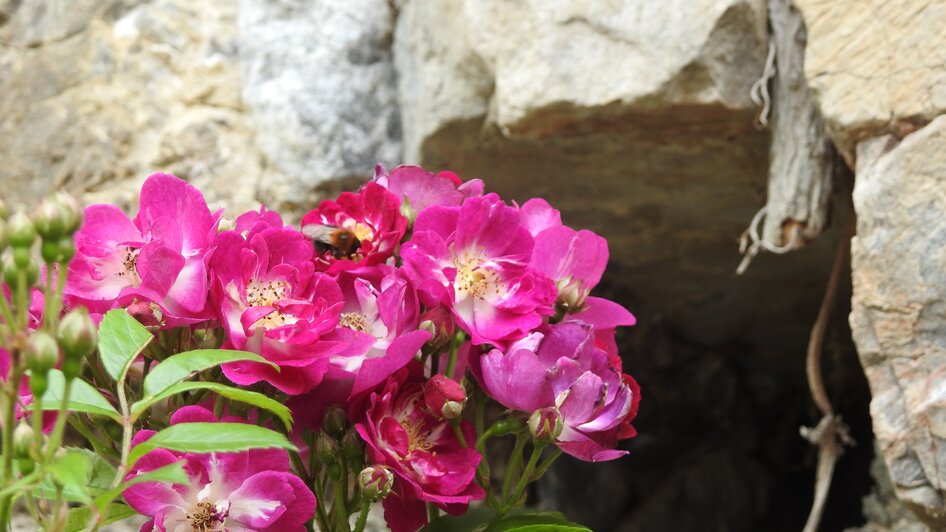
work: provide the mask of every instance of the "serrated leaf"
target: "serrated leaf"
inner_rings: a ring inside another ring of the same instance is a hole
[[[84,455],[87,459],[89,464],[86,482],[82,489],[66,486],[62,492],[62,497],[68,502],[87,502],[90,496],[95,497],[111,488],[115,474],[115,467],[101,456],[88,449],[73,447],[68,447],[66,452]],[[51,479],[47,477],[34,490],[36,495],[49,499],[55,497],[56,489]]]
[[[221,349],[200,349],[177,354],[167,358],[151,370],[145,379],[143,389],[145,397],[158,395],[168,388],[184,380],[194,373],[208,369],[228,362],[245,361],[253,361],[268,364],[278,369],[278,367],[259,355],[251,352]]]
[[[132,418],[136,418],[152,405],[176,394],[191,390],[204,389],[210,390],[224,397],[268,410],[280,418],[287,430],[291,430],[292,422],[292,416],[290,410],[283,404],[260,393],[216,383],[197,381],[190,382],[182,382],[171,386],[156,396],[145,398],[133,404],[131,408]]]
[[[592,532],[588,527],[569,521],[558,512],[538,512],[513,515],[492,522],[485,528],[484,532]]]
[[[91,501],[91,497],[85,492],[89,470],[89,457],[83,453],[72,451],[65,454],[46,466],[46,469],[52,476],[59,485],[63,486],[63,491],[69,490],[81,502],[87,502]]]
[[[139,444],[131,450],[127,466],[131,468],[140,457],[154,449],[162,448],[180,452],[205,453],[218,452],[235,452],[258,448],[280,448],[290,450],[297,450],[283,434],[258,426],[239,423],[214,423],[198,422],[173,425],[157,433],[148,440]]]
[[[116,309],[108,312],[103,318],[99,328],[99,352],[100,358],[106,371],[116,382],[122,379],[127,369],[138,355],[153,338],[152,334],[142,325],[123,309]]]
[[[71,411],[107,416],[121,423],[121,416],[117,411],[101,393],[82,379],[74,379],[67,408]],[[63,399],[65,384],[65,378],[61,371],[52,368],[48,375],[48,388],[41,401],[41,409],[46,410],[59,410]]]
[[[159,482],[173,484],[188,484],[190,480],[184,468],[184,461],[182,460],[153,470],[135,475],[122,483],[117,487],[104,492],[95,498],[95,504],[100,509],[111,503],[125,491],[129,487],[145,482]]]

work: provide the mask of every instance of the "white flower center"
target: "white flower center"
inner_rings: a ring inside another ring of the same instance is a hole
[[[290,289],[289,283],[285,281],[277,281],[261,282],[257,280],[253,280],[246,286],[246,300],[249,307],[272,306],[279,301],[285,298]],[[261,325],[267,329],[284,325],[295,322],[295,318],[291,316],[287,316],[278,310],[275,310],[257,321],[256,325]]]
[[[503,291],[502,285],[498,274],[486,264],[486,260],[479,254],[465,252],[454,257],[453,262],[456,269],[456,277],[454,283],[454,287],[458,300],[468,296],[481,300],[494,297],[499,297]]]
[[[341,313],[339,325],[343,327],[346,327],[353,330],[361,332],[368,332],[368,326],[366,317],[359,313],[355,312]]]

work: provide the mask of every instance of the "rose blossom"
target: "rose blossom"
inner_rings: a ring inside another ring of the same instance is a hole
[[[318,207],[305,215],[302,219],[302,227],[312,224],[331,226],[351,231],[359,242],[359,246],[351,258],[336,258],[331,251],[327,251],[316,258],[319,269],[334,273],[357,266],[368,266],[382,263],[391,257],[404,235],[407,228],[407,220],[399,211],[399,198],[376,183],[369,182],[357,192],[344,192],[338,196],[337,200],[323,200]]]
[[[424,502],[430,502],[454,515],[462,514],[470,501],[482,499],[486,493],[474,480],[476,468],[482,458],[474,449],[462,445],[448,422],[432,414],[425,402],[418,366],[414,366],[409,377],[407,367],[394,377],[390,378],[382,390],[371,394],[366,410],[354,405],[350,416],[362,418],[354,427],[366,444],[368,463],[389,467],[396,477],[394,489],[383,501],[386,522],[394,532],[412,532],[427,523]],[[460,427],[467,442],[474,442],[476,436],[473,428],[467,421],[460,421]]]
[[[505,406],[528,413],[547,407],[556,407],[563,417],[564,427],[555,442],[563,451],[582,460],[599,461],[614,459],[628,453],[614,449],[617,441],[635,435],[629,422],[635,417],[640,397],[637,385],[633,378],[621,373],[620,358],[610,356],[596,341],[594,327],[584,322],[566,321],[552,326],[547,326],[510,346],[505,352],[495,349],[482,356],[479,361],[480,379],[487,394]]]
[[[223,366],[225,375],[236,384],[248,385],[263,380],[289,394],[299,394],[311,389],[320,382],[327,368],[329,356],[338,352],[346,346],[321,338],[337,326],[342,305],[341,292],[333,280],[322,274],[314,273],[312,244],[295,229],[276,229],[266,224],[255,223],[245,237],[235,231],[224,231],[216,237],[214,254],[210,262],[212,280],[212,300],[227,334],[225,347],[255,352],[279,366],[279,371],[267,365],[255,362],[234,362]]]
[[[540,325],[544,317],[552,314],[556,288],[545,274],[528,266],[533,248],[533,240],[527,229],[521,225],[519,210],[504,204],[495,193],[486,196],[469,198],[459,207],[431,206],[418,214],[412,239],[403,246],[401,252],[405,271],[417,287],[427,295],[425,301],[430,307],[438,303],[450,306],[461,328],[470,334],[474,344],[491,343],[495,345],[520,338]]]
[[[403,275],[392,267],[381,265],[374,267],[339,273],[338,280],[345,301],[337,328],[325,339],[343,344],[344,349],[331,356],[329,360],[332,367],[332,379],[354,379],[351,395],[358,394],[382,382],[413,359],[430,336],[430,332],[417,330],[419,319],[419,302],[414,289]]]
[[[303,481],[290,472],[288,453],[280,449],[255,449],[241,452],[200,454],[175,452],[157,448],[138,460],[125,480],[182,460],[190,481],[188,485],[142,482],[126,489],[123,494],[129,505],[140,513],[153,518],[140,527],[142,531],[182,532],[192,530],[215,530],[273,532],[304,531],[306,522],[313,516],[316,504],[315,497]],[[238,418],[217,419],[209,410],[199,406],[186,406],[172,415],[170,424],[197,422],[246,422]],[[134,437],[133,446],[146,441],[156,432],[142,429]]]
[[[85,304],[91,311],[102,313],[112,308],[127,306],[137,301],[153,302],[161,306],[169,325],[192,323],[207,319],[207,275],[205,257],[213,240],[220,214],[211,214],[202,195],[197,189],[172,175],[154,173],[142,185],[137,216],[132,221],[114,205],[102,204],[85,208],[83,225],[75,235],[77,251],[69,266],[65,295],[71,304]]]

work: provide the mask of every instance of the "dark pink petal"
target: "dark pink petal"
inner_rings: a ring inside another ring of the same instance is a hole
[[[383,357],[365,359],[357,374],[351,395],[355,395],[363,392],[375,386],[409,363],[414,357],[423,345],[430,337],[430,333],[426,331],[412,331],[398,337],[391,343]]]
[[[588,297],[585,303],[583,310],[570,316],[573,319],[583,321],[588,323],[594,325],[596,329],[612,329],[619,326],[632,326],[636,324],[636,318],[622,306],[609,300],[596,297]]]
[[[610,441],[605,444],[600,443],[576,430],[566,426],[556,442],[556,445],[565,452],[570,455],[581,460],[592,462],[597,462],[613,460],[628,454],[628,451],[613,449],[617,439],[611,435]]]
[[[186,508],[186,503],[179,493],[169,484],[158,482],[141,482],[126,489],[123,493],[126,502],[141,514],[149,516],[157,516],[161,510],[168,506],[172,506],[182,508]],[[143,473],[169,465],[181,459],[169,451],[162,449],[156,449],[143,456],[135,465],[135,470],[124,479],[128,480],[138,474]]]
[[[183,231],[182,251],[186,252],[203,249],[208,246],[216,223],[200,191],[177,177],[167,174],[152,174],[142,185],[139,203],[139,211],[134,221],[142,233],[147,233],[159,218],[165,218],[187,222],[181,224]]]
[[[427,524],[426,508],[422,500],[406,496],[395,489],[382,501],[385,521],[392,532],[415,532]]]
[[[313,516],[315,512],[317,501],[314,495],[301,479],[292,474],[286,473],[284,479],[293,490],[293,495],[292,502],[288,504],[285,513],[270,528],[275,532],[304,530],[304,526]]]

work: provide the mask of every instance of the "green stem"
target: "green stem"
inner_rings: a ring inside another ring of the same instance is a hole
[[[6,297],[0,296],[0,314],[2,314],[3,319],[6,324],[11,328],[10,332],[12,335],[13,329],[16,323],[14,316],[9,304],[6,299]]]
[[[529,438],[529,434],[525,431],[520,431],[517,435],[516,442],[505,471],[502,493],[503,506],[508,505],[507,501],[511,493],[512,483],[520,467],[525,446]]]
[[[297,474],[307,485],[312,484],[313,480],[309,472],[306,468],[302,461],[301,457],[297,451],[290,451],[289,454],[293,464],[297,470]]]
[[[45,263],[46,269],[44,299],[43,328],[52,335],[55,335],[54,321],[50,317],[55,313],[54,309],[53,286],[52,275],[53,267],[52,263],[47,262]]]
[[[427,503],[428,520],[431,525],[440,517],[439,510],[433,503]]]
[[[16,324],[20,330],[24,331],[28,329],[29,311],[28,313],[29,288],[27,285],[27,274],[25,269],[19,269],[17,273],[16,304],[15,311],[17,320]]]
[[[543,477],[549,468],[563,453],[562,449],[555,448],[545,460],[538,465],[533,476],[532,481],[536,481]]]
[[[361,509],[357,520],[355,525],[354,532],[363,532],[366,526],[367,520],[371,505],[370,501],[366,500],[362,502]]]
[[[120,411],[122,418],[123,432],[120,463],[116,470],[116,474],[113,483],[113,488],[117,488],[121,483],[125,476],[128,468],[128,460],[130,451],[133,428],[134,423],[129,412],[129,408],[125,390],[124,374],[119,380],[116,390],[119,400]]]
[[[451,338],[451,343],[449,355],[444,375],[450,378],[455,380],[454,373],[457,360],[458,344],[455,338]]]
[[[48,463],[52,458],[54,454],[60,447],[62,440],[66,421],[68,413],[68,408],[69,400],[74,379],[67,379],[65,382],[62,401],[54,427],[47,445],[45,456],[45,462]]]
[[[462,447],[466,448],[468,445],[465,436],[462,431],[459,423],[460,419],[459,418],[452,420],[457,422],[451,422],[450,424],[458,441],[459,441]]]
[[[340,531],[346,531],[350,532],[350,528],[348,518],[348,513],[345,506],[346,492],[347,490],[340,480],[336,481],[333,481],[334,493],[334,497],[332,511],[333,512]]]
[[[316,518],[320,531],[329,532],[330,530],[328,525],[329,521],[325,513],[324,505],[325,503],[325,491],[321,486],[321,482],[319,478],[315,478],[311,484],[315,493],[317,499],[316,512]]]
[[[505,502],[505,507],[507,511],[518,505],[524,493],[524,491],[530,481],[545,444],[539,444],[533,446],[532,452],[525,468],[517,483],[515,490],[511,499]]]

